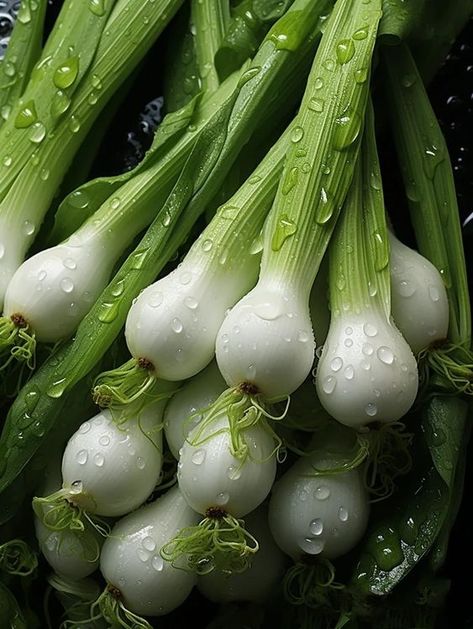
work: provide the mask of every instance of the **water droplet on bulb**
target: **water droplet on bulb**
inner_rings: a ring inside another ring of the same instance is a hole
[[[230,498],[230,496],[228,492],[221,492],[216,496],[216,501],[217,505],[222,506],[227,504]]]
[[[345,369],[344,371],[344,375],[347,380],[351,380],[354,378],[355,372],[355,371],[352,365],[348,365]]]
[[[378,410],[376,405],[373,403],[368,403],[365,408],[366,414],[371,417],[373,417],[377,414]]]
[[[172,319],[171,326],[171,327],[174,332],[177,333],[181,333],[183,329],[183,325],[180,319],[176,317]]]
[[[81,450],[77,453],[76,458],[77,462],[81,465],[83,465],[87,462],[88,458],[88,454],[87,450],[83,449],[84,450]]]
[[[193,453],[193,454],[191,458],[192,462],[196,465],[201,465],[204,461],[206,457],[206,452],[204,449],[200,449]]]
[[[377,353],[379,360],[385,364],[389,365],[393,364],[394,360],[394,355],[391,349],[385,346],[382,346],[378,348]]]
[[[154,570],[158,572],[162,571],[164,567],[164,562],[163,558],[159,555],[154,555],[152,559],[151,564]]]
[[[327,376],[323,381],[322,388],[325,393],[329,395],[330,394],[335,390],[337,382],[334,376]]]
[[[74,285],[71,279],[69,278],[63,278],[60,283],[60,286],[62,290],[66,293],[70,293],[74,290]]]
[[[324,527],[322,520],[320,518],[316,518],[310,522],[309,527],[310,533],[313,535],[318,536],[322,534]]]
[[[332,371],[337,372],[341,369],[343,365],[343,361],[342,358],[338,357],[336,357],[331,361],[330,366],[332,370]]]
[[[104,456],[100,453],[97,453],[94,457],[94,462],[97,467],[102,467],[104,464],[105,460]]]
[[[339,509],[338,514],[338,518],[341,520],[339,521],[346,522],[348,519],[349,515],[347,509],[341,506]]]
[[[102,435],[99,439],[99,444],[103,446],[108,446],[110,443],[110,437],[107,435]]]
[[[231,480],[238,480],[241,476],[241,467],[240,467],[232,465],[228,467],[227,472],[227,477]]]
[[[370,337],[374,337],[376,336],[378,332],[377,328],[373,325],[369,323],[365,323],[363,326],[363,330],[366,336]]]

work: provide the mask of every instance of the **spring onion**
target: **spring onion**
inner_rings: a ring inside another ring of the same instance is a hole
[[[160,550],[178,529],[194,524],[198,517],[189,507],[176,486],[155,501],[144,506],[118,521],[103,546],[100,563],[100,570],[108,585],[106,589],[95,605],[108,621],[119,622],[121,626],[150,627],[148,623],[136,615],[161,616],[168,613],[183,603],[195,585],[195,576],[185,570],[173,566],[161,558]]]
[[[404,416],[412,405],[417,394],[418,384],[417,363],[409,346],[391,320],[388,240],[383,197],[375,142],[373,117],[368,115],[362,162],[359,166],[330,250],[330,286],[331,318],[330,327],[320,360],[317,366],[316,385],[319,399],[328,412],[341,423],[358,428],[374,421],[391,423]]]

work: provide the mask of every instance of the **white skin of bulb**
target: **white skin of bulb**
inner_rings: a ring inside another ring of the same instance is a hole
[[[221,372],[229,386],[237,386],[244,382],[252,383],[262,395],[268,399],[281,398],[292,393],[301,385],[311,370],[314,358],[315,344],[308,306],[302,299],[276,284],[260,283],[235,305],[226,317],[217,335],[216,350],[216,357]]]
[[[390,233],[391,259],[390,267],[392,294],[392,312],[394,321],[413,350],[416,354],[437,340],[444,340],[447,336],[449,321],[449,307],[446,289],[440,273],[432,263],[416,251],[406,246]]]
[[[207,426],[199,444],[192,445],[196,430],[200,430],[199,426],[190,433],[182,449],[178,465],[178,480],[180,489],[191,507],[196,511],[204,515],[210,507],[220,508],[234,517],[243,517],[261,504],[268,494],[274,481],[276,470],[275,444],[272,435],[260,424],[245,430],[244,435],[249,448],[249,455],[243,464],[229,452],[231,444],[227,417],[223,415]]]
[[[180,493],[178,487],[174,487],[155,501],[144,506],[121,519],[114,527],[111,534],[104,543],[100,560],[100,569],[106,581],[120,591],[127,609],[139,615],[158,616],[166,614],[181,605],[190,593],[196,581],[195,575],[183,569],[176,568],[161,558],[160,549],[175,536],[181,528],[195,525],[200,517],[191,510]]]
[[[62,465],[63,487],[70,489],[70,500],[92,513],[105,516],[119,516],[127,513],[141,505],[153,491],[158,481],[162,465],[162,433],[159,427],[164,405],[164,401],[147,405],[142,412],[139,421],[134,417],[119,426],[113,420],[109,410],[104,410],[89,421],[83,423],[70,439],[64,452]],[[81,483],[82,490],[77,493],[77,480]]]
[[[194,260],[186,258],[177,269],[148,287],[140,294],[130,309],[127,318],[125,332],[128,347],[133,357],[149,359],[160,378],[172,381],[187,379],[200,371],[211,361],[215,351],[215,337],[228,308],[232,306],[246,288],[247,280],[244,269],[239,273],[216,274],[215,269],[211,272]]]
[[[85,550],[81,540],[83,533],[68,530],[60,531],[53,531],[49,529],[35,516],[34,521],[36,537],[41,551],[46,560],[56,573],[73,580],[79,580],[95,572],[99,564],[99,555],[92,557],[88,549],[89,543]],[[39,495],[47,496],[61,487],[59,464],[55,474],[50,474]],[[99,548],[103,541],[103,537],[91,527],[87,527],[86,534],[95,538]]]
[[[97,242],[79,242],[74,245],[67,242],[39,252],[21,264],[12,277],[5,294],[4,317],[20,313],[34,332],[39,342],[54,342],[70,336],[96,300],[109,280],[112,261],[107,263],[107,257],[103,252],[103,245]]]
[[[329,475],[313,476],[313,465],[322,468],[320,454],[299,459],[274,485],[269,504],[269,525],[275,541],[284,552],[296,561],[307,555],[318,555],[330,559],[334,559],[348,552],[358,543],[365,531],[368,519],[369,507],[367,492],[363,484],[362,477],[358,470]]]
[[[199,411],[209,406],[226,388],[226,384],[221,375],[215,362],[213,360],[205,369],[182,386],[167,403],[164,415],[164,432],[167,443],[174,457],[179,459],[179,451],[183,445],[189,432],[197,425],[202,417]],[[195,418],[190,421],[190,417],[195,414]]]
[[[266,506],[261,506],[245,517],[245,527],[258,541],[260,550],[253,556],[250,567],[242,573],[227,574],[218,570],[197,577],[197,589],[208,599],[217,603],[239,602],[244,601],[262,603],[272,595],[283,576],[286,566],[286,558],[275,542],[269,529],[267,510]]]
[[[356,428],[360,428],[373,421],[388,423],[400,419],[410,408],[415,400],[418,388],[417,364],[409,346],[395,326],[387,322],[386,318],[372,310],[365,310],[361,314],[345,313],[333,318],[320,360],[317,367],[316,382],[317,393],[321,403],[330,415],[343,424]]]

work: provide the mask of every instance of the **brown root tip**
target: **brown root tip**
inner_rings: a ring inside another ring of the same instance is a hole
[[[205,515],[207,518],[219,520],[224,518],[227,514],[222,508],[218,507],[210,507],[206,510]]]
[[[111,584],[107,584],[107,590],[110,595],[115,599],[117,600],[121,600],[122,599],[122,595],[120,590],[115,586]]]
[[[435,350],[436,349],[441,349],[448,345],[449,340],[445,338],[443,339],[438,339],[434,341],[430,344],[429,349]]]
[[[250,382],[244,382],[239,385],[239,389],[241,392],[251,396],[257,395],[259,391],[255,384],[254,384]]]
[[[28,324],[24,317],[19,313],[13,313],[10,318],[14,325],[19,328],[24,328],[28,327]]]
[[[150,370],[154,370],[154,366],[152,362],[148,359],[143,357],[140,357],[137,362],[139,367],[143,369]]]

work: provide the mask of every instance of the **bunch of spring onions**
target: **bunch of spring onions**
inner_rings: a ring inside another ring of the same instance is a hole
[[[461,495],[468,434],[467,417],[473,377],[470,302],[455,190],[448,150],[424,86],[473,9],[473,2],[454,1],[447,12],[431,3],[396,0],[113,0],[64,1],[55,21],[45,0],[23,0],[0,70],[0,367],[2,393],[0,451],[0,625],[7,627],[168,627],[193,614],[199,627],[379,627],[383,608],[395,626],[426,626],[418,618],[434,618],[439,604],[439,577]],[[139,164],[119,174],[87,179],[112,115],[139,80],[154,81],[161,74],[166,112]],[[395,150],[406,193],[389,199],[387,181],[392,175],[382,161],[386,150]],[[402,232],[397,217],[399,203],[409,207],[411,226]],[[425,41],[424,23],[436,31],[438,42]],[[157,50],[155,75],[147,70]]]

